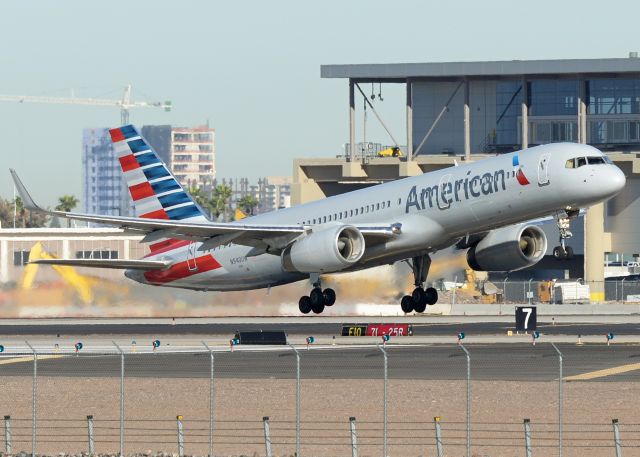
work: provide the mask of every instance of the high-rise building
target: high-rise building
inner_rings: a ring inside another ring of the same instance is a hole
[[[82,200],[85,212],[104,215],[131,215],[131,205],[121,172],[119,163],[114,153],[111,139],[108,128],[88,128],[83,130],[82,153],[83,175],[82,174],[83,184]]]
[[[192,128],[186,127],[173,127],[166,125],[160,126],[143,126],[141,133],[149,142],[161,158],[168,166],[178,181],[187,188],[192,187],[210,187],[215,177],[215,130],[206,125]]]
[[[292,177],[286,176],[268,176],[257,180],[256,184],[251,184],[248,178],[244,178],[213,180],[213,186],[222,185],[230,186],[232,193],[230,198],[232,205],[236,205],[244,197],[251,195],[257,200],[258,204],[252,213],[259,214],[290,207],[291,203],[290,193],[291,189]]]

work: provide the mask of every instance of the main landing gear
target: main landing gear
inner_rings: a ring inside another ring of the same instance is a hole
[[[432,287],[424,289],[423,285],[427,277],[431,262],[429,255],[424,255],[413,258],[410,264],[413,271],[415,288],[411,295],[406,295],[401,298],[401,308],[404,313],[409,313],[413,311],[421,313],[426,310],[427,305],[432,305],[436,303],[438,299],[438,294],[436,289]]]
[[[557,225],[559,232],[559,238],[560,246],[556,246],[553,251],[554,258],[558,260],[565,260],[572,259],[574,254],[572,247],[566,245],[566,240],[572,237],[571,226],[571,220],[579,215],[579,210],[567,210],[565,216],[558,215],[556,219]]]
[[[326,306],[332,306],[336,300],[336,294],[334,290],[330,288],[322,289],[319,277],[317,277],[313,283],[313,288],[308,296],[302,296],[299,301],[299,309],[303,314],[307,314],[312,311],[316,314],[319,314],[323,312]]]

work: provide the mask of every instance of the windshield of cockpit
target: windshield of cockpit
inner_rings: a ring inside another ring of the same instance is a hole
[[[589,156],[587,157],[578,157],[567,160],[565,166],[567,168],[578,168],[587,165],[597,165],[612,164],[612,161],[606,156]]]

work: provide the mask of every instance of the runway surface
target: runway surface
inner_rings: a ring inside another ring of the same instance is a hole
[[[426,318],[357,318],[329,319],[320,317],[310,318],[276,318],[192,319],[179,320],[175,323],[170,319],[152,320],[84,320],[76,321],[67,319],[57,322],[51,319],[40,322],[36,320],[15,320],[8,323],[0,321],[0,336],[30,336],[34,335],[51,336],[120,335],[192,335],[196,336],[213,335],[233,335],[236,331],[281,330],[290,335],[341,335],[342,324],[391,322],[400,323],[410,323],[413,327],[414,336],[454,335],[458,332],[462,331],[470,335],[501,335],[515,328],[514,318],[505,316],[492,318],[474,317],[462,317],[457,319],[432,317]],[[563,316],[563,319],[538,323],[538,330],[547,335],[604,335],[611,332],[617,335],[640,335],[640,321],[637,316],[588,316],[590,320],[583,317]]]
[[[471,371],[473,380],[557,381],[559,364],[557,353],[550,344],[541,343],[535,346],[519,344],[473,344],[467,346],[471,356]],[[607,346],[603,344],[578,346],[566,344],[557,346],[563,353],[565,379],[577,376],[586,381],[640,381],[640,345],[626,344]],[[450,344],[403,347],[387,346],[389,379],[466,380],[466,356],[459,346]],[[383,379],[383,353],[375,347],[355,348],[301,350],[301,377],[305,379]],[[215,354],[214,365],[216,378],[262,379],[295,379],[296,359],[294,351],[283,348],[278,351],[236,351]],[[141,377],[164,378],[208,378],[210,373],[210,356],[207,352],[195,353],[173,354],[159,352],[155,354],[125,354],[125,372],[127,378]],[[93,355],[56,355],[38,360],[38,376],[105,377],[119,377],[121,359],[119,355]],[[3,356],[0,360],[0,376],[32,376],[33,364],[30,357],[13,357]]]

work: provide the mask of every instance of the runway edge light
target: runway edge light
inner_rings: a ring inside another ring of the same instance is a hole
[[[159,348],[161,344],[160,340],[157,339],[152,342],[153,349],[154,351],[158,348]]]
[[[4,352],[5,348],[3,345],[0,345],[0,353]]]
[[[309,349],[309,345],[313,344],[315,342],[315,338],[312,336],[306,337],[307,349]]]
[[[608,332],[606,336],[607,344],[609,346],[611,341],[614,339],[614,334],[612,332]]]
[[[535,347],[536,341],[536,340],[540,338],[540,334],[541,335],[539,331],[533,331],[532,334],[532,343]]]
[[[82,342],[78,342],[74,345],[75,348],[75,352],[78,353],[83,347],[83,346]]]
[[[460,343],[464,338],[465,340],[465,333],[463,332],[459,332],[457,336],[458,340],[458,344],[460,344]]]

